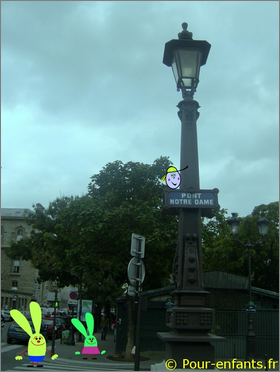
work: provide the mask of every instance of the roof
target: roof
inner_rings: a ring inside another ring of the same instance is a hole
[[[32,211],[30,209],[26,208],[1,208],[1,218],[5,217],[10,218],[23,218],[27,217],[28,213],[32,213]]]
[[[240,276],[225,272],[218,271],[214,271],[212,272],[205,272],[204,275],[204,281],[205,287],[212,288],[218,288],[239,289],[247,289],[248,287],[249,282],[247,277]]]
[[[211,272],[207,272],[203,274],[204,282],[204,286],[206,290],[210,290],[215,288],[248,290],[249,281],[247,277],[240,276],[224,272],[218,271]],[[148,297],[153,297],[168,294],[175,290],[175,285],[162,288],[143,292],[143,296],[144,295]],[[252,286],[252,292],[264,296],[276,299],[279,299],[279,293],[256,287]]]

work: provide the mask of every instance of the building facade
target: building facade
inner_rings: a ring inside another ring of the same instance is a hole
[[[37,281],[38,274],[38,270],[33,267],[29,261],[24,261],[17,257],[16,259],[12,260],[6,255],[5,250],[12,242],[16,242],[30,234],[32,227],[27,225],[25,221],[27,214],[32,211],[28,209],[12,208],[1,208],[1,309],[11,310],[12,309],[18,309],[22,311],[27,311],[29,308],[29,304],[32,299],[37,301],[39,303],[44,303],[47,295],[47,287],[48,283],[43,283],[39,284]]]
[[[11,208],[1,208],[1,309],[6,310],[17,309],[21,311],[29,311],[29,303],[33,300],[37,301],[41,307],[54,307],[55,290],[58,290],[58,294],[59,308],[67,310],[70,308],[76,310],[77,308],[77,300],[70,299],[70,293],[78,290],[77,287],[72,287],[58,288],[55,282],[50,281],[39,283],[37,282],[38,274],[38,270],[33,267],[29,261],[23,261],[18,257],[12,261],[6,254],[5,250],[12,242],[16,242],[25,237],[29,236],[32,229],[26,222],[27,213],[33,212],[29,209]]]

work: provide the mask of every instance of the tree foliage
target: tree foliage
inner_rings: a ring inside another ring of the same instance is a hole
[[[141,163],[129,162],[125,164],[119,161],[107,164],[99,173],[92,176],[88,188],[88,193],[81,197],[61,197],[56,199],[45,209],[34,206],[34,210],[29,216],[27,221],[32,227],[31,236],[11,245],[7,252],[11,258],[19,256],[24,260],[30,260],[34,267],[38,268],[41,281],[56,280],[61,287],[82,282],[88,298],[93,298],[98,301],[112,301],[122,293],[122,285],[127,282],[127,265],[131,258],[130,252],[131,234],[136,233],[146,237],[145,263],[146,273],[143,290],[155,289],[167,284],[172,270],[172,264],[177,243],[177,216],[161,215],[163,186],[160,179],[170,165],[168,157],[161,157],[151,165]],[[278,235],[279,231],[279,202],[256,206],[251,215],[241,219],[240,233],[238,239],[245,243],[256,243],[259,239],[257,223],[261,211],[270,222],[268,236],[266,240],[252,249],[252,285],[267,289],[278,291],[279,253]],[[233,240],[228,227],[226,209],[215,211],[215,216],[212,220],[203,219],[202,230],[204,271],[220,270],[239,275],[248,276],[248,250],[241,244]]]
[[[92,176],[87,195],[80,197],[61,197],[50,203],[47,209],[38,208],[34,205],[34,212],[29,215],[28,224],[32,225],[32,231],[29,238],[23,239],[17,244],[12,244],[7,253],[11,258],[20,255],[22,259],[31,261],[34,267],[39,269],[40,281],[57,280],[60,287],[82,281],[88,295],[103,301],[107,300],[112,301],[122,293],[122,285],[127,282],[127,266],[131,257],[130,252],[131,234],[135,233],[146,236],[145,266],[146,270],[146,277],[143,285],[143,289],[154,289],[166,284],[170,275],[177,237],[177,222],[174,216],[163,217],[161,213],[163,186],[160,179],[170,165],[170,161],[165,157],[161,157],[151,165],[131,162],[124,164],[119,160],[108,164],[97,174]]]
[[[251,215],[245,217],[240,219],[240,231],[237,238],[245,244],[251,242],[252,244],[259,243],[251,250],[252,260],[252,285],[258,287],[278,292],[279,286],[279,202],[274,202],[267,205],[262,205],[255,207]],[[204,221],[202,233],[204,254],[203,259],[204,263],[203,266],[205,272],[219,270],[238,275],[248,276],[248,250],[238,241],[234,240],[230,233],[227,221],[226,210],[215,211],[215,216],[212,220]],[[265,217],[269,222],[268,236],[263,239],[259,236],[257,222],[260,217],[260,212],[265,212]]]

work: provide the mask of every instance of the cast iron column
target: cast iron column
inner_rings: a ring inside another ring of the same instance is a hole
[[[171,328],[172,332],[161,332],[157,335],[165,342],[166,350],[165,360],[172,359],[176,361],[177,368],[187,368],[183,361],[187,359],[196,363],[203,369],[213,369],[215,365],[215,347],[209,343],[215,341],[225,341],[225,339],[208,333],[215,325],[214,317],[215,313],[214,309],[206,308],[204,300],[205,296],[208,292],[204,290],[202,260],[201,225],[201,208],[184,208],[179,208],[178,243],[173,265],[173,275],[176,286],[175,290],[172,294],[174,298],[174,307],[166,310],[166,325]],[[188,165],[187,170],[181,172],[181,182],[180,189],[192,193],[193,197],[198,197],[200,187],[196,120],[199,116],[198,110],[199,104],[193,99],[192,95],[184,95],[184,100],[178,104],[179,110],[178,114],[181,121],[181,159],[180,164],[181,170]]]
[[[180,306],[191,305],[195,305],[199,306],[204,304],[203,298],[206,293],[203,288],[202,256],[201,237],[201,214],[199,208],[192,209],[180,208],[179,213],[178,240],[178,246],[174,262],[173,271],[173,276],[177,287],[174,293],[176,301],[176,305]],[[181,172],[181,184],[180,189],[192,192],[199,192],[200,187],[199,182],[199,168],[198,157],[197,134],[196,121],[199,116],[198,110],[199,105],[191,96],[187,96],[178,105],[179,110],[178,115],[181,121],[181,153],[180,168],[182,169],[188,165],[188,170]]]

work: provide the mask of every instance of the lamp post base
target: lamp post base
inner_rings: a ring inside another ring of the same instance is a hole
[[[161,332],[157,333],[158,337],[165,342],[165,356],[166,360],[170,359],[175,360],[177,364],[176,368],[180,368],[187,369],[185,368],[214,369],[215,367],[215,347],[209,343],[215,341],[226,341],[226,339],[222,337],[210,334],[204,333],[178,332]]]

